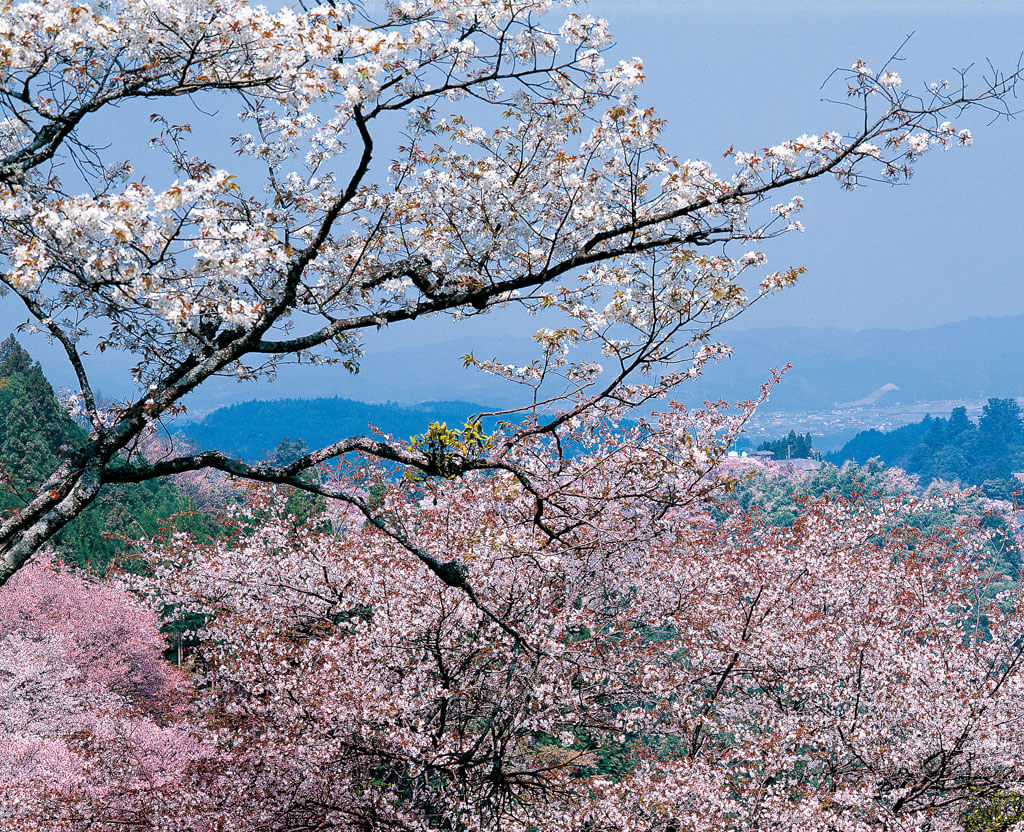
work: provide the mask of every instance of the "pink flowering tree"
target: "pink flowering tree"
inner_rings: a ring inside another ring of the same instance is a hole
[[[161,792],[182,779],[189,765],[200,758],[203,746],[180,723],[187,689],[182,676],[160,657],[166,646],[159,634],[159,619],[118,588],[81,579],[44,562],[29,565],[0,591],[0,829],[84,829],[89,823],[109,823],[109,828],[151,824],[160,812]]]
[[[537,332],[537,360],[517,367],[497,361],[474,363],[523,386],[531,423],[490,448],[446,456],[447,474],[507,465],[514,447],[603,402],[635,405],[698,373],[703,362],[726,351],[711,334],[755,298],[792,283],[800,269],[787,267],[765,274],[749,297],[739,284],[766,264],[763,242],[799,225],[793,185],[830,176],[852,188],[861,176],[902,179],[929,148],[971,143],[969,133],[950,123],[968,106],[1001,112],[1017,78],[997,76],[970,93],[959,81],[912,96],[888,67],[875,72],[860,61],[844,73],[850,99],[863,109],[851,126],[792,138],[754,152],[734,151],[726,173],[703,161],[683,161],[660,144],[661,120],[636,95],[644,73],[639,59],[607,65],[608,27],[590,15],[554,10],[552,0],[415,0],[270,11],[242,0],[201,3],[158,0],[88,4],[41,0],[4,4],[0,11],[0,274],[6,302],[23,305],[28,324],[61,345],[78,379],[76,402],[91,431],[87,443],[66,450],[52,474],[18,512],[0,521],[0,584],[97,495],[103,483],[137,481],[204,468],[307,488],[300,471],[351,451],[364,452],[430,475],[437,465],[425,451],[365,436],[345,437],[286,466],[250,466],[217,453],[180,453],[160,460],[124,459],[152,422],[175,412],[184,396],[218,374],[261,378],[290,360],[360,362],[361,333],[436,315],[458,320],[512,304],[548,314],[552,325]],[[87,355],[95,345],[134,354],[138,396],[114,408],[103,408],[92,391]],[[196,127],[149,115],[169,99],[188,96],[218,119]],[[155,133],[155,159],[137,158],[125,143]],[[576,359],[581,342],[601,348],[604,367]],[[97,129],[116,111],[118,129],[97,139]],[[344,495],[370,518],[373,508],[355,492]],[[235,112],[239,123],[225,129],[224,114]],[[237,174],[221,165],[240,156]]]
[[[177,490],[199,510],[214,517],[226,504],[238,497],[237,483],[227,474],[212,468],[197,468],[183,471],[169,476]],[[139,455],[147,461],[156,463],[170,459],[181,453],[197,450],[179,436],[169,436],[163,431],[151,429],[144,432],[131,446],[130,453],[138,459]]]
[[[357,515],[336,514],[333,532],[295,526],[279,513],[276,491],[257,495],[236,540],[201,546],[180,535],[153,549],[154,573],[132,583],[160,606],[170,603],[205,617],[195,658],[198,712],[217,749],[166,810],[180,828],[365,830],[394,829],[736,831],[955,830],[967,806],[1018,785],[1024,754],[1024,611],[1017,588],[991,598],[983,537],[973,525],[922,532],[904,521],[942,503],[894,497],[858,502],[828,497],[809,503],[792,527],[774,527],[738,513],[719,522],[680,495],[698,493],[712,462],[689,451],[710,418],[677,411],[637,429],[629,450],[607,445],[599,422],[578,430],[583,451],[567,461],[520,460],[536,483],[562,479],[546,530],[536,521],[537,501],[508,470],[391,487],[378,510],[407,531],[403,543]],[[472,591],[433,580],[418,549],[438,561],[458,563]]]

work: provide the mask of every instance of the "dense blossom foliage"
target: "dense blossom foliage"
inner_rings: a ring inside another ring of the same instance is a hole
[[[635,494],[646,467],[590,452],[574,459],[576,524],[549,537],[534,522],[536,504],[507,473],[390,488],[382,509],[439,559],[450,557],[468,576],[476,596],[439,584],[406,547],[354,514],[334,513],[333,532],[295,526],[279,513],[276,493],[257,494],[235,540],[201,547],[180,534],[152,553],[157,571],[132,583],[155,600],[204,617],[195,659],[198,711],[211,717],[219,752],[187,792],[209,796],[180,810],[181,825],[223,824],[230,829],[416,829],[444,828],[585,830],[957,830],[963,810],[991,792],[1013,788],[1022,762],[1024,618],[1016,588],[991,599],[985,539],[973,524],[921,531],[905,521],[942,505],[893,496],[869,501],[828,497],[809,503],[794,526],[778,528],[739,512],[719,521],[677,496],[696,489],[700,473],[662,470],[678,489],[671,507]],[[683,421],[677,415],[659,428],[666,449]]]
[[[256,479],[297,484],[300,470],[357,449],[429,473],[431,461],[415,450],[365,437],[343,437],[288,467],[254,466],[221,455],[180,452],[158,462],[119,463],[154,422],[179,410],[181,398],[214,375],[267,376],[283,362],[339,360],[356,369],[364,333],[439,314],[456,320],[515,304],[543,316],[536,360],[520,365],[468,357],[470,364],[524,386],[524,401],[538,419],[558,420],[544,403],[569,400],[577,413],[605,400],[639,403],[699,373],[702,363],[728,352],[711,335],[751,300],[793,283],[801,269],[786,266],[766,273],[765,240],[800,227],[802,200],[791,187],[827,175],[852,188],[862,176],[901,180],[928,149],[970,143],[970,134],[950,122],[969,106],[1001,112],[1017,78],[995,75],[971,95],[960,82],[911,95],[888,65],[876,73],[860,60],[842,73],[850,101],[860,109],[854,128],[806,134],[750,152],[731,150],[728,173],[661,146],[662,120],[637,97],[644,72],[640,60],[606,61],[612,38],[603,20],[541,0],[432,0],[271,11],[242,0],[139,0],[95,4],[40,0],[0,6],[0,282],[28,316],[26,324],[61,344],[77,377],[76,407],[92,429],[88,440],[65,451],[26,505],[0,525],[0,581],[5,580],[109,483],[137,481],[209,467]],[[94,346],[133,353],[138,396],[112,409],[97,403],[88,372]],[[187,95],[195,102],[196,131],[160,105]],[[477,459],[449,461],[451,471],[502,463],[512,441]],[[97,137],[97,123],[117,107],[118,133]],[[572,350],[583,342],[602,352],[600,365]],[[127,140],[154,133],[149,156]],[[238,113],[236,126],[224,128],[224,113]]]
[[[603,21],[538,0],[419,0],[270,11],[243,1],[0,2],[0,283],[38,329],[63,347],[81,388],[71,402],[91,433],[59,451],[53,470],[0,524],[1,823],[11,829],[265,832],[463,829],[568,832],[796,830],[937,832],[955,828],[963,808],[1017,789],[1022,753],[1024,620],[1015,587],[994,596],[984,534],[969,525],[923,531],[907,524],[923,507],[905,499],[812,501],[791,526],[775,526],[738,511],[717,519],[702,504],[723,456],[757,403],[690,413],[682,407],[627,425],[618,420],[729,352],[711,336],[753,299],[793,283],[797,267],[764,274],[749,296],[741,284],[767,265],[761,242],[800,226],[792,186],[821,176],[904,178],[927,149],[971,142],[950,120],[971,105],[1000,112],[1017,79],[997,76],[970,98],[959,83],[911,96],[888,65],[876,72],[859,60],[843,75],[858,124],[730,154],[731,174],[661,147],[662,121],[637,99],[641,62],[604,63],[611,37]],[[516,304],[542,317],[535,362],[466,361],[524,387],[522,414],[492,434],[476,419],[409,438],[356,436],[253,466],[215,452],[137,453],[187,394],[213,376],[265,377],[290,360],[359,362],[362,334],[437,314],[459,319]],[[298,523],[284,491],[255,492],[232,537],[206,543],[172,530],[124,582],[183,633],[190,686],[159,657],[158,620],[106,585],[91,586],[28,560],[106,487],[209,469],[311,492]],[[97,118],[188,95],[202,112],[238,112],[237,135],[191,140],[192,126],[154,115],[153,158],[124,161],[119,140],[140,133],[126,124],[105,149],[90,131]],[[134,353],[135,400],[103,407],[91,388],[87,349]],[[318,478],[308,470],[339,456],[349,468]],[[580,344],[600,348],[602,364],[578,359]]]
[[[367,462],[344,474],[349,492],[375,491],[380,527],[350,504],[331,504],[324,522],[294,523],[280,489],[256,490],[233,518],[236,534],[210,544],[175,531],[150,546],[147,571],[122,579],[162,614],[188,629],[189,698],[175,669],[159,660],[158,622],[113,589],[43,567],[25,569],[0,591],[6,697],[4,761],[9,828],[207,830],[431,830],[734,830],[954,830],[1011,806],[1024,760],[1024,611],[1016,583],[994,593],[988,538],[976,523],[958,519],[954,497],[826,496],[805,502],[795,523],[781,527],[739,510],[714,518],[700,497],[744,415],[674,409],[658,419],[619,429],[602,419],[575,420],[563,429],[574,454],[520,446],[521,463],[541,497],[522,486],[514,470],[396,482]],[[916,517],[950,511],[951,527],[917,528]]]
[[[160,797],[202,753],[201,743],[179,724],[186,693],[185,679],[160,657],[165,647],[156,616],[118,588],[81,579],[44,562],[28,566],[0,591],[0,784],[0,830],[83,829],[98,816],[113,824],[145,824],[159,816]]]

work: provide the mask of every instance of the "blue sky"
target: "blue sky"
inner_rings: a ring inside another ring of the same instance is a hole
[[[727,147],[760,148],[801,134],[846,129],[854,124],[848,111],[824,100],[832,93],[821,85],[835,67],[849,67],[859,57],[878,67],[911,35],[897,68],[908,88],[921,88],[973,63],[972,77],[979,81],[989,59],[996,67],[1013,70],[1024,47],[1024,2],[935,2],[931,0],[824,2],[789,0],[768,3],[721,0],[600,0],[589,5],[589,12],[607,18],[616,37],[615,57],[643,57],[647,76],[640,98],[668,120],[665,146],[681,158],[707,158],[725,173],[730,164],[720,156]],[[857,330],[869,328],[916,329],[974,317],[1024,314],[1024,157],[1024,119],[988,124],[985,116],[971,115],[962,122],[974,132],[975,146],[926,155],[909,185],[873,184],[845,193],[832,181],[816,182],[797,190],[808,203],[801,219],[807,231],[766,245],[771,264],[807,266],[807,274],[796,287],[769,299],[734,321],[735,328],[799,325]],[[461,334],[485,336],[522,327],[520,319],[489,316],[462,326]],[[388,344],[401,345],[448,337],[443,327],[429,325],[387,334]]]
[[[762,147],[801,133],[850,127],[842,108],[821,101],[828,91],[818,88],[831,70],[860,58],[877,67],[913,32],[898,70],[908,88],[953,76],[952,70],[975,62],[977,77],[987,60],[1012,71],[1024,46],[1024,3],[906,1],[807,2],[794,0],[768,3],[653,0],[605,1],[591,7],[610,21],[622,53],[644,56],[648,77],[644,97],[670,120],[667,145],[683,157],[717,158],[728,145]],[[804,187],[806,232],[768,250],[773,262],[800,263],[809,269],[801,284],[748,313],[744,325],[801,324],[858,329],[871,327],[918,328],[974,316],[1024,314],[1024,234],[1020,233],[1024,210],[1024,120],[986,126],[983,116],[966,120],[976,136],[974,147],[926,156],[910,185],[893,188],[878,184],[846,194],[829,181]]]

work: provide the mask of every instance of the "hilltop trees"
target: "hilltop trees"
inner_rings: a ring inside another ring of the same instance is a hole
[[[198,4],[153,0],[95,5],[43,0],[0,7],[0,254],[8,302],[23,305],[29,323],[62,347],[77,377],[80,408],[92,431],[85,440],[61,452],[52,471],[17,512],[0,522],[0,583],[95,498],[104,484],[142,481],[204,467],[315,490],[298,475],[310,466],[357,449],[428,474],[438,473],[429,456],[374,437],[345,437],[286,466],[251,465],[214,453],[177,455],[152,463],[123,457],[154,421],[174,412],[183,396],[215,375],[265,376],[284,362],[336,360],[358,366],[361,334],[433,314],[460,319],[512,304],[549,315],[552,324],[538,332],[538,359],[524,366],[478,361],[480,367],[522,385],[527,405],[557,399],[574,415],[603,403],[615,410],[660,394],[724,351],[710,335],[748,303],[738,280],[765,264],[760,242],[798,226],[801,201],[789,187],[825,175],[851,188],[863,176],[902,179],[928,148],[971,143],[970,134],[950,122],[970,105],[1001,113],[1017,77],[994,76],[972,94],[960,83],[934,85],[917,98],[888,67],[876,74],[860,60],[845,74],[846,92],[860,110],[851,129],[800,136],[753,152],[732,151],[733,172],[718,175],[705,161],[682,162],[659,143],[661,121],[634,97],[644,71],[636,59],[606,67],[602,57],[611,40],[603,22],[574,12],[554,18],[550,0],[412,0],[379,7],[343,6],[273,12],[240,0]],[[92,345],[134,353],[138,396],[110,410],[97,403],[88,371]],[[470,459],[453,453],[444,463],[447,476],[481,468],[505,470],[513,445],[553,436],[570,416],[537,406],[528,426]],[[200,142],[191,140],[192,125],[155,115],[149,128],[137,120],[184,95],[196,101],[195,118],[217,113]],[[754,297],[789,285],[800,269],[786,268],[762,276]],[[601,346],[606,368],[574,360],[570,349],[582,341]],[[154,132],[154,159],[135,158],[121,141]],[[391,528],[357,493],[340,494],[383,528]],[[116,107],[118,131],[98,137],[97,126]],[[222,169],[232,152],[243,158],[244,175]],[[429,559],[425,563],[444,581],[456,574]],[[224,112],[239,112],[238,126],[224,129]],[[730,241],[748,248],[722,253]]]
[[[792,429],[788,435],[775,440],[766,441],[759,445],[757,451],[770,451],[774,459],[787,459],[814,458],[820,456],[813,448],[813,442],[811,434],[799,435]]]

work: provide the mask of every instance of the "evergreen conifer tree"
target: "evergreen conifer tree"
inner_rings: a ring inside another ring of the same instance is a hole
[[[0,343],[0,515],[15,512],[56,466],[63,448],[86,442],[87,434],[62,408],[40,366],[12,335]],[[105,487],[94,504],[54,537],[55,547],[66,561],[103,570],[114,557],[128,552],[132,540],[158,533],[162,521],[175,517],[177,523],[203,535],[209,534],[213,528],[212,520],[193,513],[193,507],[171,483],[153,481],[140,484],[123,484]]]

